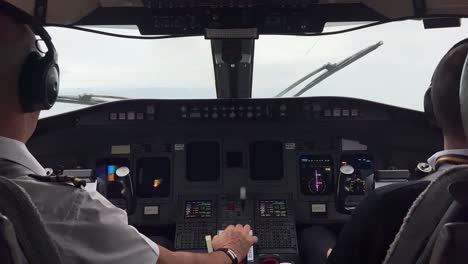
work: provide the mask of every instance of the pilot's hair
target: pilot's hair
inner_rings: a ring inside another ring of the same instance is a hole
[[[438,125],[442,130],[443,132],[452,136],[464,136],[460,107],[459,93],[461,76],[465,60],[468,53],[468,38],[459,42],[448,51],[437,66],[432,78],[431,85],[431,93],[434,117]]]

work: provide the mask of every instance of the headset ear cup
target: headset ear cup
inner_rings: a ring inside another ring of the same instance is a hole
[[[41,110],[47,110],[51,108],[55,102],[58,96],[59,82],[59,71],[58,66],[54,61],[48,57],[43,57],[37,52],[32,52],[27,58],[22,68],[19,81],[19,100],[24,112],[33,112]]]
[[[42,77],[43,81],[42,82],[44,86],[43,88],[45,92],[44,96],[42,99],[42,110],[49,110],[55,103],[58,97],[59,89],[59,68],[57,64],[53,61],[48,61],[46,66],[44,74]]]
[[[432,98],[432,88],[430,87],[426,92],[424,96],[424,107],[425,115],[429,122],[434,125],[438,125],[437,124],[434,112]]]

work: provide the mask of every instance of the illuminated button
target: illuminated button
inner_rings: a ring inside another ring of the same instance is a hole
[[[217,119],[218,118],[218,114],[217,113],[213,113],[212,116],[213,119]]]
[[[145,206],[144,209],[144,215],[159,215],[159,206]]]
[[[203,116],[204,118],[208,118],[209,116],[209,114],[208,113],[204,113]]]
[[[117,113],[110,113],[109,118],[111,120],[117,120]]]
[[[236,116],[237,115],[233,112],[232,111],[229,115],[230,118],[235,118]]]
[[[138,112],[140,113],[136,113],[136,119],[139,120],[143,120],[144,118],[144,113]]]
[[[243,106],[239,106],[238,110],[241,111],[245,110],[244,109],[244,107]]]
[[[256,113],[256,117],[261,117],[262,115],[262,113],[258,112]]]
[[[183,118],[187,118],[187,114],[182,114],[181,117]]]
[[[127,112],[127,120],[135,120],[136,116],[135,118],[135,112],[131,111],[129,112]]]
[[[359,116],[359,110],[357,109],[352,109],[351,112],[351,116],[355,117]]]
[[[287,106],[284,104],[283,103],[280,107],[280,111],[283,111],[281,112],[287,111]]]
[[[186,106],[182,106],[181,109],[182,114],[183,113],[187,112],[187,107]]]
[[[326,213],[327,211],[327,209],[326,204],[311,204],[311,212],[314,213]]]
[[[262,108],[261,106],[256,106],[256,110],[260,111]]]
[[[147,105],[146,109],[146,113],[149,114],[155,114],[155,109],[154,105]]]
[[[204,112],[205,111],[209,111],[209,107],[203,107]]]
[[[251,112],[247,112],[246,116],[248,117],[246,118],[252,118],[253,117],[253,113]]]
[[[324,112],[324,116],[327,117],[331,117],[332,113],[333,112],[329,109],[325,109]]]
[[[120,120],[126,120],[126,113],[119,113],[118,118]]]
[[[343,109],[342,112],[342,116],[347,117],[349,117],[350,113],[349,109]]]
[[[336,117],[340,117],[341,115],[341,109],[339,108],[335,108],[333,111],[333,116]]]

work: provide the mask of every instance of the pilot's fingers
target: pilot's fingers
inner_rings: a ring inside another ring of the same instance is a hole
[[[243,230],[243,226],[241,224],[237,224],[235,228],[237,228],[235,229],[240,231]]]
[[[216,236],[213,236],[212,240],[214,240],[218,239],[218,235],[214,235]]]
[[[246,224],[243,228],[245,233],[248,234],[250,233],[251,229],[250,225]]]
[[[253,236],[249,237],[249,239],[252,244],[256,244],[258,241],[258,237],[256,236]]]
[[[225,232],[228,231],[232,230],[236,227],[232,226],[234,225],[230,225],[226,227]]]

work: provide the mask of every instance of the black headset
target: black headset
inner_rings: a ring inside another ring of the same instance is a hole
[[[437,126],[437,121],[435,115],[433,106],[432,93],[432,81],[431,79],[431,83],[424,96],[424,109],[425,115],[429,122],[432,124]],[[450,48],[449,52],[450,51],[458,47],[459,46],[468,42],[468,38],[460,41]]]
[[[18,93],[20,103],[24,112],[33,112],[41,110],[47,110],[51,108],[57,99],[59,90],[59,67],[57,61],[57,53],[50,36],[40,23],[39,23],[30,15],[19,8],[3,0],[0,0],[0,11],[18,22],[29,26],[33,33],[40,37],[47,47],[47,51],[44,56],[35,51],[30,53],[22,66],[18,84]],[[39,44],[37,40],[36,47]]]
[[[437,125],[437,121],[436,120],[434,111],[433,107],[432,94],[432,83],[427,90],[424,96],[424,112],[427,119],[432,125]]]

